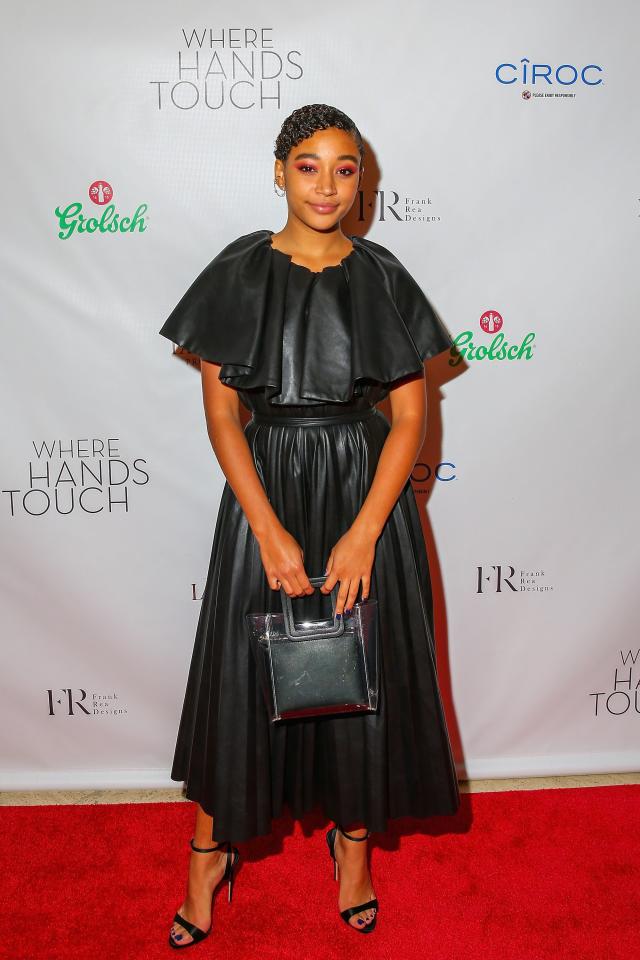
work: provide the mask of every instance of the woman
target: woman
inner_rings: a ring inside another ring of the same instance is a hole
[[[212,893],[223,878],[231,885],[239,854],[230,844],[268,833],[285,805],[296,819],[317,805],[337,824],[326,836],[340,881],[338,908],[345,922],[362,933],[374,930],[378,905],[368,867],[367,842],[370,831],[384,831],[388,818],[456,813],[459,791],[436,676],[429,570],[410,474],[425,438],[426,404],[423,361],[452,345],[415,280],[389,250],[372,240],[343,234],[339,225],[353,204],[363,176],[364,147],[357,127],[342,111],[315,103],[294,111],[284,122],[275,144],[275,185],[287,200],[287,222],[279,233],[260,228],[229,243],[199,275],[159,332],[201,358],[203,396],[208,434],[225,478],[171,773],[197,805],[186,898],[174,918],[168,941],[177,949],[197,943],[210,932]],[[254,612],[282,612],[280,586],[294,600],[294,614],[321,620],[337,583],[336,616],[348,613],[358,599],[378,599],[382,685],[378,712],[269,722],[249,644],[244,616]],[[373,405],[390,394],[392,425]],[[253,414],[243,431],[240,418],[240,402]],[[326,574],[325,584],[315,590],[308,579]]]

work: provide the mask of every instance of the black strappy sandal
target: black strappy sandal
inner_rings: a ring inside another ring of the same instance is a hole
[[[194,845],[194,841],[192,837],[190,843],[192,850],[201,853],[207,853],[226,848],[226,860],[225,871],[223,876],[212,892],[212,897],[220,883],[228,881],[228,903],[232,901],[232,889],[235,869],[240,857],[239,851],[228,842],[220,843],[213,847],[207,848],[200,848]],[[173,922],[181,925],[193,939],[181,945],[169,932],[169,943],[171,947],[178,949],[185,949],[198,943],[207,938],[211,930],[204,931],[176,912]]]
[[[371,933],[375,927],[377,919],[378,902],[375,898],[365,903],[340,911],[340,915],[345,922],[353,929],[361,933]],[[334,862],[334,878],[337,882],[339,878],[338,872],[339,868],[335,855],[335,840],[338,829],[344,837],[354,842],[359,842],[367,840],[371,834],[368,830],[364,837],[354,837],[345,832],[341,827],[337,826],[332,828],[327,832],[326,837],[330,855]],[[366,923],[361,927],[356,927],[349,922],[351,917],[368,909],[374,909],[376,912],[370,923]]]

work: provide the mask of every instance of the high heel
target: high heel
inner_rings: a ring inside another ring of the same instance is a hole
[[[235,870],[240,857],[239,851],[228,842],[223,842],[208,848],[201,848],[194,845],[194,838],[191,838],[190,843],[192,850],[201,853],[207,853],[219,850],[226,849],[226,862],[223,876],[212,892],[212,898],[219,884],[226,881],[228,885],[228,902],[231,903]],[[169,936],[169,946],[178,949],[185,949],[207,938],[211,930],[211,926],[206,932],[201,929],[176,912],[173,922],[181,925],[193,939],[183,944],[177,943],[170,931]]]
[[[372,932],[375,927],[377,919],[378,901],[374,898],[368,902],[340,911],[340,915],[345,922],[353,929],[361,933],[367,933]],[[334,870],[334,880],[339,880],[339,870],[337,861],[335,855],[335,844],[336,834],[338,830],[345,838],[354,842],[359,842],[367,840],[371,834],[368,830],[364,837],[353,837],[347,833],[339,826],[335,826],[327,832],[326,837],[330,855],[333,860]],[[351,917],[368,909],[373,909],[376,911],[371,922],[360,927],[356,927],[349,922]]]

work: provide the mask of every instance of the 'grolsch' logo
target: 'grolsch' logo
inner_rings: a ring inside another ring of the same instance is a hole
[[[64,206],[56,206],[55,213],[58,223],[58,235],[60,239],[66,240],[75,234],[79,235],[99,233],[143,233],[147,227],[147,219],[145,215],[149,204],[140,203],[132,215],[124,216],[117,212],[115,206],[112,202],[114,193],[112,186],[105,180],[96,180],[88,187],[88,196],[93,203],[102,208],[100,216],[89,216],[84,213],[82,201],[73,201]]]
[[[532,360],[535,334],[532,330],[526,334],[520,343],[510,343],[506,340],[503,330],[503,317],[497,310],[489,309],[480,314],[479,325],[482,332],[492,337],[491,342],[477,344],[474,340],[474,334],[472,330],[466,330],[456,336],[451,351],[449,365],[454,366],[460,363],[462,358],[475,361],[486,360],[510,361],[517,360]]]

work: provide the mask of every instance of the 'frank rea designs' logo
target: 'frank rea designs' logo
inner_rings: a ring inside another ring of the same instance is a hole
[[[487,310],[481,316],[479,322],[481,330],[492,337],[490,344],[476,344],[473,340],[473,331],[469,330],[464,331],[456,336],[451,352],[450,366],[457,365],[463,356],[467,360],[531,360],[533,356],[532,348],[535,335],[532,331],[526,334],[520,343],[509,344],[501,330],[503,323],[503,317],[496,310]]]
[[[113,188],[106,180],[96,180],[88,187],[88,196],[90,201],[102,210],[97,216],[98,211],[93,210],[89,213],[84,213],[82,201],[76,200],[72,201],[65,206],[56,206],[55,213],[59,229],[58,235],[60,239],[67,239],[74,234],[113,233],[143,233],[147,227],[147,219],[145,215],[149,204],[140,203],[132,215],[124,216],[117,212],[113,202]]]
[[[128,713],[127,708],[123,705],[115,692],[101,693],[89,693],[81,687],[71,688],[48,689],[48,716],[73,717],[123,716]]]

